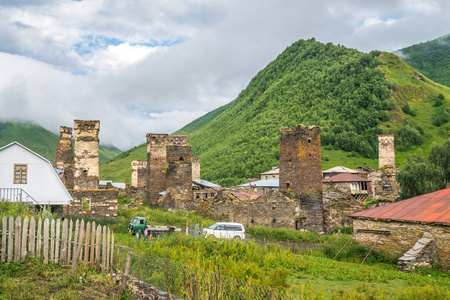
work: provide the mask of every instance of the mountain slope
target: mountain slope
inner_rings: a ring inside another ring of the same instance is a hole
[[[353,167],[365,165],[377,168],[377,134],[394,133],[396,138],[397,162],[400,166],[409,153],[419,151],[427,152],[432,142],[443,142],[449,134],[450,127],[448,122],[450,89],[429,80],[394,55],[375,51],[367,54],[340,46],[319,43],[313,39],[306,41],[300,40],[289,47],[265,68],[259,72],[233,102],[227,105],[224,110],[214,111],[189,124],[176,133],[181,134],[188,133],[193,155],[202,157],[202,178],[227,186],[244,182],[249,177],[258,177],[260,173],[278,165],[280,129],[298,124],[321,126],[323,169],[338,165]],[[122,164],[120,158],[114,161],[117,169],[127,169],[122,175],[131,174],[130,161],[135,158],[145,159],[145,147],[142,145],[128,152],[127,161]],[[444,99],[440,105],[435,106],[436,98],[440,93]],[[108,176],[114,177],[114,170],[109,171]]]
[[[59,136],[51,132],[36,124],[20,122],[0,122],[0,148],[14,141],[16,141],[46,158],[50,160],[55,160],[56,156],[56,150]],[[99,145],[99,158],[100,164],[105,163],[120,154],[120,150],[113,146],[109,146]]]
[[[411,66],[422,73],[427,77],[434,81],[450,87],[450,34],[434,40],[414,45],[393,52],[398,55]]]

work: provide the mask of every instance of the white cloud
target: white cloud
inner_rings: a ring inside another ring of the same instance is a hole
[[[322,42],[331,42],[364,51],[376,49],[391,51],[447,34],[450,23],[450,8],[447,1],[403,0],[357,1],[353,0],[325,1],[225,0],[210,1],[202,0],[144,1],[100,0],[72,1],[2,1],[0,8],[0,111],[10,119],[31,119],[57,133],[60,125],[71,125],[73,119],[101,119],[101,141],[125,148],[144,142],[146,132],[173,132],[204,113],[223,105],[234,99],[256,73],[264,67],[294,41],[313,37]]]

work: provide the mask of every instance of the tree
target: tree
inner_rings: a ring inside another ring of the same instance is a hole
[[[419,154],[420,155],[410,155],[401,171],[397,175],[397,180],[401,187],[400,199],[405,199],[432,192],[442,189],[446,187],[444,180],[444,172],[439,166],[433,163],[423,155]]]
[[[429,157],[429,161],[440,168],[442,170],[444,177],[445,184],[448,185],[450,182],[450,140],[448,140],[443,144],[436,144],[432,145]]]

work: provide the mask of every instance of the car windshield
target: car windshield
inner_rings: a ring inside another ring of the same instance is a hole
[[[214,229],[219,225],[216,224],[214,224],[210,226],[206,229]]]
[[[136,218],[134,218],[132,222],[132,224],[136,224],[140,221]]]

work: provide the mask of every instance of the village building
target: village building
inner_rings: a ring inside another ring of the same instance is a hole
[[[59,206],[66,205],[72,198],[53,167],[48,160],[17,142],[13,142],[0,149],[0,199],[15,202],[28,202],[34,205],[44,205]]]
[[[131,162],[132,169],[131,182],[131,187],[137,188],[141,188],[145,189],[147,186],[147,161],[145,161],[135,160]]]
[[[192,182],[193,190],[193,195],[194,199],[206,199],[215,197],[217,195],[217,191],[222,189],[222,187],[221,186],[205,180],[200,179],[194,180],[193,178]]]
[[[399,257],[399,268],[403,270],[410,270],[417,266],[428,266],[434,261],[445,269],[450,271],[450,188],[442,190],[382,206],[354,213],[349,216],[353,219],[354,238],[355,242],[369,246],[376,245],[376,249],[381,250],[395,257]]]
[[[279,167],[272,167],[272,169],[268,171],[261,173],[260,176],[261,180],[277,180],[279,179],[279,175],[280,169]]]
[[[323,187],[324,192],[329,191],[337,192],[344,195],[350,196],[351,198],[363,201],[372,193],[371,180],[358,176],[354,174],[346,173],[340,173],[340,174],[327,178],[322,181]]]
[[[338,166],[322,171],[323,179],[329,178],[340,174],[358,174],[358,175],[362,173],[361,171],[352,169],[342,166]]]
[[[274,191],[278,192],[279,190],[279,179],[266,179],[264,180],[259,180],[239,185],[236,187],[246,190],[250,189],[251,190],[258,193],[265,194],[269,192],[270,191]]]

